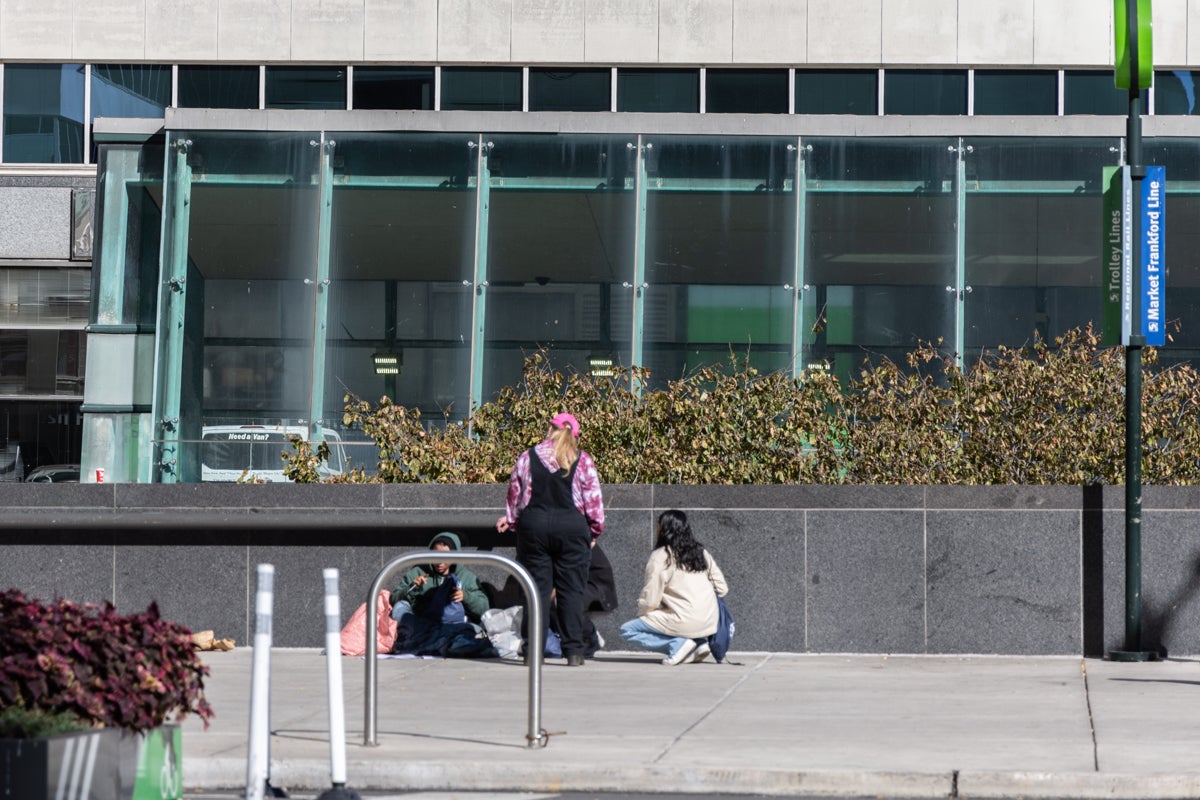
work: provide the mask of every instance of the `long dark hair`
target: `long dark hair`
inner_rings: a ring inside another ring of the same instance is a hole
[[[685,571],[700,572],[707,570],[704,547],[694,537],[685,512],[672,509],[661,512],[657,520],[657,537],[655,548],[666,548],[669,557]]]

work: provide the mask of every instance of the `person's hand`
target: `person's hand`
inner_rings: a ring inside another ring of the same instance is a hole
[[[508,521],[506,516],[501,516],[496,523],[496,527],[497,531],[503,533],[509,530],[511,526]]]
[[[418,576],[411,582],[414,587],[421,587],[426,582],[427,576],[422,574]]]
[[[464,593],[462,588],[458,588],[451,596],[451,600],[454,602],[462,602],[464,597]]]

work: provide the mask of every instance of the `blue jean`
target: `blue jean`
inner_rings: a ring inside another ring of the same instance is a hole
[[[678,637],[663,633],[639,618],[634,618],[622,624],[620,630],[622,638],[626,641],[652,651],[664,653],[669,657],[673,656],[689,639],[688,637]],[[694,639],[698,643],[705,642],[706,638]]]

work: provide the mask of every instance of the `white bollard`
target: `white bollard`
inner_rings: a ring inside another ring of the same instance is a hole
[[[256,618],[253,649],[251,696],[245,800],[262,800],[269,781],[269,745],[270,655],[272,632],[274,566],[269,564],[258,564],[257,569]]]
[[[327,657],[327,681],[330,734],[331,788],[319,795],[318,800],[361,800],[357,793],[347,788],[345,722],[342,671],[338,570],[334,568],[328,568],[323,571],[324,580],[325,646]]]

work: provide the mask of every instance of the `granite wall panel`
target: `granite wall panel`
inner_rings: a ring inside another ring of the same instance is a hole
[[[924,652],[924,569],[923,516],[920,511],[864,511],[809,511],[806,515],[807,573],[801,573],[807,585],[807,650],[815,652]]]
[[[250,643],[248,624],[248,584],[247,543],[250,536],[245,531],[224,531],[172,534],[173,545],[163,548],[160,534],[149,532],[121,534],[117,538],[113,592],[117,606],[124,614],[144,610],[152,601],[157,602],[162,616],[180,623],[195,631],[211,629],[217,638],[232,637],[240,647]]]
[[[735,649],[764,651],[1061,654],[1099,655],[1124,646],[1124,522],[1123,487],[833,487],[631,486],[605,486],[609,517],[602,545],[613,566],[620,608],[594,619],[610,650],[623,649],[618,625],[635,615],[645,562],[653,545],[653,521],[663,507],[682,507],[726,574],[739,627]],[[0,485],[6,516],[0,528],[0,583],[40,597],[66,596],[83,601],[115,600],[121,611],[138,611],[156,599],[167,618],[249,642],[256,562],[277,565],[277,645],[319,647],[324,643],[319,602],[321,569],[336,565],[342,572],[343,616],[349,617],[384,564],[402,552],[424,548],[440,529],[457,530],[471,546],[513,556],[516,537],[494,531],[505,487],[399,486],[33,485]],[[1143,519],[1143,645],[1178,655],[1200,653],[1200,488],[1147,486]],[[479,577],[501,587],[508,574],[500,568],[474,565]]]
[[[75,601],[99,603],[113,599],[114,556],[112,535],[82,530],[78,531],[46,531],[33,538],[11,531],[0,531],[0,589],[16,588],[31,598],[46,601],[61,597]]]
[[[326,536],[315,534],[300,537],[294,534],[276,533],[268,536],[257,536],[249,547],[247,556],[248,594],[252,608],[257,588],[257,565],[270,563],[275,567],[273,645],[283,647],[311,646],[324,640],[324,599],[323,570],[336,567],[339,571],[339,599],[343,623],[363,601],[372,582],[382,567],[379,537],[375,534],[343,534],[335,545]],[[250,641],[254,632],[252,619],[246,641]]]
[[[1080,512],[1055,510],[1046,511],[995,511],[989,514],[930,511],[928,515],[928,652],[949,653],[1064,654],[1082,652],[1080,589]]]

